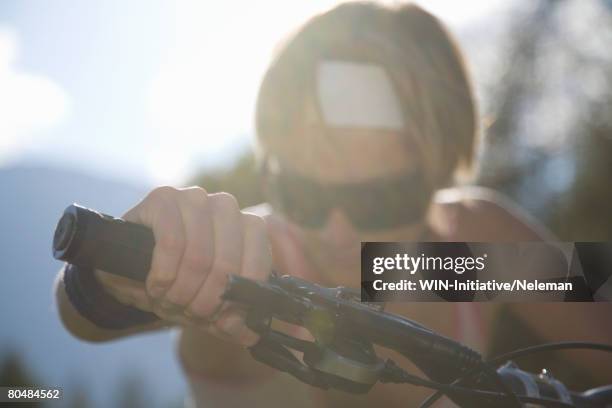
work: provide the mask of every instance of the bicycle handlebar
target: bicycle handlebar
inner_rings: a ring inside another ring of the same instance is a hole
[[[127,278],[141,282],[145,281],[150,268],[153,250],[155,242],[151,229],[139,224],[132,223],[74,204],[65,210],[57,225],[53,240],[53,255],[55,259],[62,260],[83,267],[93,267]]]
[[[383,311],[380,306],[360,302],[358,293],[348,288],[328,288],[293,277],[272,275],[267,282],[254,281],[238,276],[230,276],[223,298],[240,304],[247,309],[247,325],[260,335],[260,341],[249,350],[255,359],[294,376],[304,382],[322,388],[335,388],[354,393],[366,393],[377,381],[410,383],[418,385],[435,384],[460,406],[516,406],[519,399],[523,402],[545,397],[547,406],[582,407],[612,406],[612,386],[582,393],[570,393],[562,383],[552,377],[527,373],[510,363],[491,371],[478,353],[453,340],[442,336],[409,319]],[[53,257],[83,267],[98,269],[144,283],[150,267],[155,241],[152,231],[147,227],[132,223],[73,204],[67,208],[58,223],[53,240]],[[398,351],[416,364],[434,383],[411,376],[389,361],[381,361],[374,352],[373,344]],[[306,342],[271,329],[272,318],[308,328],[316,342]],[[458,378],[466,376],[472,372],[481,373],[458,385],[448,385]],[[302,363],[288,349],[304,352]],[[500,382],[505,393],[497,392]]]

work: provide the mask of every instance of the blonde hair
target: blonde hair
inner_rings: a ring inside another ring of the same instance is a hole
[[[452,182],[458,171],[469,170],[472,166],[477,137],[477,109],[462,55],[450,33],[438,19],[421,8],[411,3],[392,6],[387,6],[369,2],[353,2],[342,4],[309,20],[280,46],[261,83],[256,110],[256,130],[258,139],[264,149],[278,137],[286,137],[292,134],[292,126],[299,122],[307,97],[313,94],[317,62],[327,59],[337,59],[377,64],[385,68],[393,83],[402,105],[407,141],[419,150],[428,183],[433,191]]]

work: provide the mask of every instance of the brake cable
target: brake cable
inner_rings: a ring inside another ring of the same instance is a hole
[[[590,342],[553,342],[534,346],[530,346],[499,355],[486,361],[485,364],[492,365],[505,361],[523,357],[538,352],[571,349],[577,350],[582,349],[594,350],[612,353],[612,346],[606,344]],[[430,407],[440,398],[445,394],[439,390],[425,399],[419,408],[426,408]],[[474,368],[466,373],[461,377],[452,382],[450,385],[457,385],[473,376],[483,372],[478,368]]]

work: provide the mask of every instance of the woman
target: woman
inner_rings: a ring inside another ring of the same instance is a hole
[[[265,404],[269,406],[319,406],[389,404],[411,406],[423,398],[425,390],[407,386],[377,385],[369,395],[357,397],[338,392],[322,392],[253,361],[242,345],[254,344],[258,337],[245,326],[242,311],[219,300],[228,274],[240,274],[255,279],[265,279],[272,269],[331,286],[359,286],[360,241],[526,241],[550,238],[545,230],[495,194],[484,189],[448,187],[473,164],[477,140],[477,110],[463,60],[450,34],[436,18],[413,4],[386,6],[363,2],[343,4],[310,20],[281,45],[264,78],[258,99],[256,123],[259,151],[269,204],[241,211],[231,194],[208,194],[203,188],[157,188],[124,215],[125,219],[152,227],[157,241],[150,274],[144,287],[97,270],[96,276],[106,297],[94,310],[114,310],[113,318],[100,319],[93,313],[80,311],[66,295],[72,274],[68,267],[58,285],[58,301],[64,323],[76,336],[96,342],[172,325],[182,327],[178,352],[193,389],[193,401],[199,406],[237,406]],[[405,315],[483,352],[487,347],[496,308],[488,304],[389,304],[389,310]],[[135,308],[153,313],[162,320],[153,321],[148,314],[133,313]]]

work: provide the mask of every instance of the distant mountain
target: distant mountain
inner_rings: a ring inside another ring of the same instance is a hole
[[[52,283],[62,263],[53,259],[51,253],[52,234],[58,219],[67,205],[76,202],[113,215],[120,215],[142,198],[147,190],[147,186],[132,186],[55,168],[13,167],[0,170],[0,360],[8,353],[18,353],[34,376],[50,386],[64,387],[65,405],[73,398],[81,397],[83,392],[88,393],[87,400],[94,402],[96,407],[119,406],[119,400],[125,401],[125,382],[138,384],[140,393],[144,395],[144,406],[157,407],[175,406],[185,394],[186,385],[176,359],[172,333],[153,334],[104,344],[89,344],[73,338],[62,326],[53,303]]]

